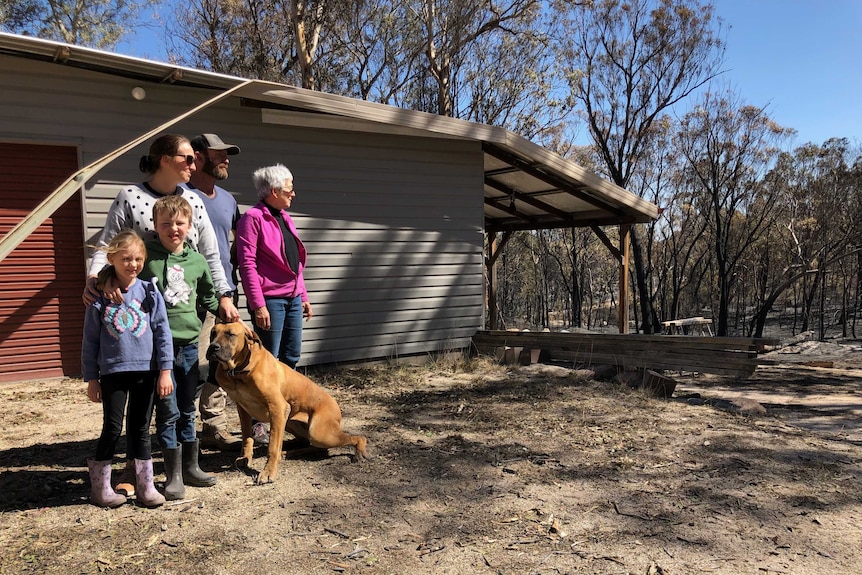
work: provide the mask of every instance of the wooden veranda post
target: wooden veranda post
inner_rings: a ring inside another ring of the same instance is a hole
[[[498,241],[498,237],[497,232],[489,232],[487,236],[487,255],[485,259],[486,269],[486,282],[487,286],[486,295],[486,308],[489,314],[488,323],[490,330],[500,329],[498,319],[499,315],[497,305],[497,261],[505,245],[512,236],[512,232],[503,232],[502,238]]]
[[[628,306],[629,298],[628,280],[629,270],[629,259],[630,237],[631,225],[625,224],[619,226],[620,246],[619,250],[621,254],[619,273],[619,289],[618,312],[619,333],[624,334],[629,333],[629,310]]]
[[[489,329],[494,330],[499,329],[497,320],[496,279],[496,267],[495,262],[496,258],[495,251],[497,240],[497,232],[489,232],[487,239],[487,248],[488,252],[485,258],[486,270],[485,268],[487,290],[486,291],[486,308],[489,314],[488,321]]]

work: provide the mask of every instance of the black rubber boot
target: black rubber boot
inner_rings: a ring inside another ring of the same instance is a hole
[[[182,474],[184,483],[191,486],[200,487],[210,487],[216,484],[217,478],[213,475],[204,472],[200,469],[198,464],[199,450],[199,440],[188,442],[183,442],[182,447]]]
[[[185,498],[185,492],[182,469],[183,452],[182,445],[176,448],[170,449],[164,448],[163,452],[166,480],[164,490],[164,495],[167,500],[180,500]]]

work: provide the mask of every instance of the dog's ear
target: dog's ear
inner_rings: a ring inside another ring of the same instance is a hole
[[[251,342],[262,346],[262,342],[256,332],[248,327],[249,326],[244,325],[246,337]]]
[[[254,335],[256,335],[252,328],[248,325],[240,320],[238,323],[240,324],[244,331],[246,335],[250,337]]]

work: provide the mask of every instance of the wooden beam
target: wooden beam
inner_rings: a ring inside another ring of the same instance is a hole
[[[498,259],[503,249],[514,234],[510,231],[506,231],[496,246],[492,248],[490,238],[493,237],[496,241],[496,236],[497,232],[493,232],[489,234],[489,251],[492,251],[489,255],[489,263],[492,265],[496,265]]]
[[[494,355],[495,350],[506,347],[541,350],[551,359],[587,364],[605,364],[628,368],[703,372],[744,377],[750,375],[761,362],[757,354],[778,341],[773,339],[742,337],[705,337],[693,336],[540,332],[480,331],[473,338],[474,347],[483,355]]]
[[[497,257],[496,251],[497,235],[496,231],[487,235],[487,253],[485,258],[486,296],[486,304],[485,308],[488,312],[488,324],[491,330],[499,329],[497,318],[497,296],[496,291],[497,287],[496,268],[495,264]]]
[[[508,213],[517,218],[526,222],[529,226],[536,226],[538,221],[535,217],[529,216],[518,211],[512,203],[504,203],[507,198],[502,198],[498,199],[485,197],[484,203],[498,210]],[[527,229],[534,229],[533,227]]]
[[[483,151],[508,164],[517,168],[533,177],[542,181],[570,195],[619,217],[624,217],[624,211],[616,206],[604,201],[600,198],[595,196],[587,186],[552,175],[542,170],[535,164],[502,149],[487,142],[483,142]]]
[[[518,191],[501,183],[488,178],[486,174],[485,184],[516,200],[532,206],[550,215],[555,216],[564,222],[572,222],[572,214],[556,208],[530,195]]]
[[[573,217],[566,222],[555,218],[534,218],[536,223],[529,223],[522,220],[513,218],[507,220],[485,217],[485,231],[518,231],[544,229],[553,229],[577,227],[584,227],[625,224],[642,223],[632,217],[621,218],[598,212],[583,212],[579,213],[573,213]],[[487,197],[484,202],[492,207],[498,207],[488,203]]]

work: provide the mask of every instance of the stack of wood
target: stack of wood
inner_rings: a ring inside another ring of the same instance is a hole
[[[473,338],[473,344],[480,354],[495,356],[507,363],[531,363],[540,356],[547,361],[570,361],[576,364],[587,365],[607,364],[625,369],[685,371],[744,377],[751,376],[758,364],[758,354],[765,351],[766,346],[778,343],[772,339],[739,337],[709,337],[662,335],[611,334],[493,331],[479,331]]]

